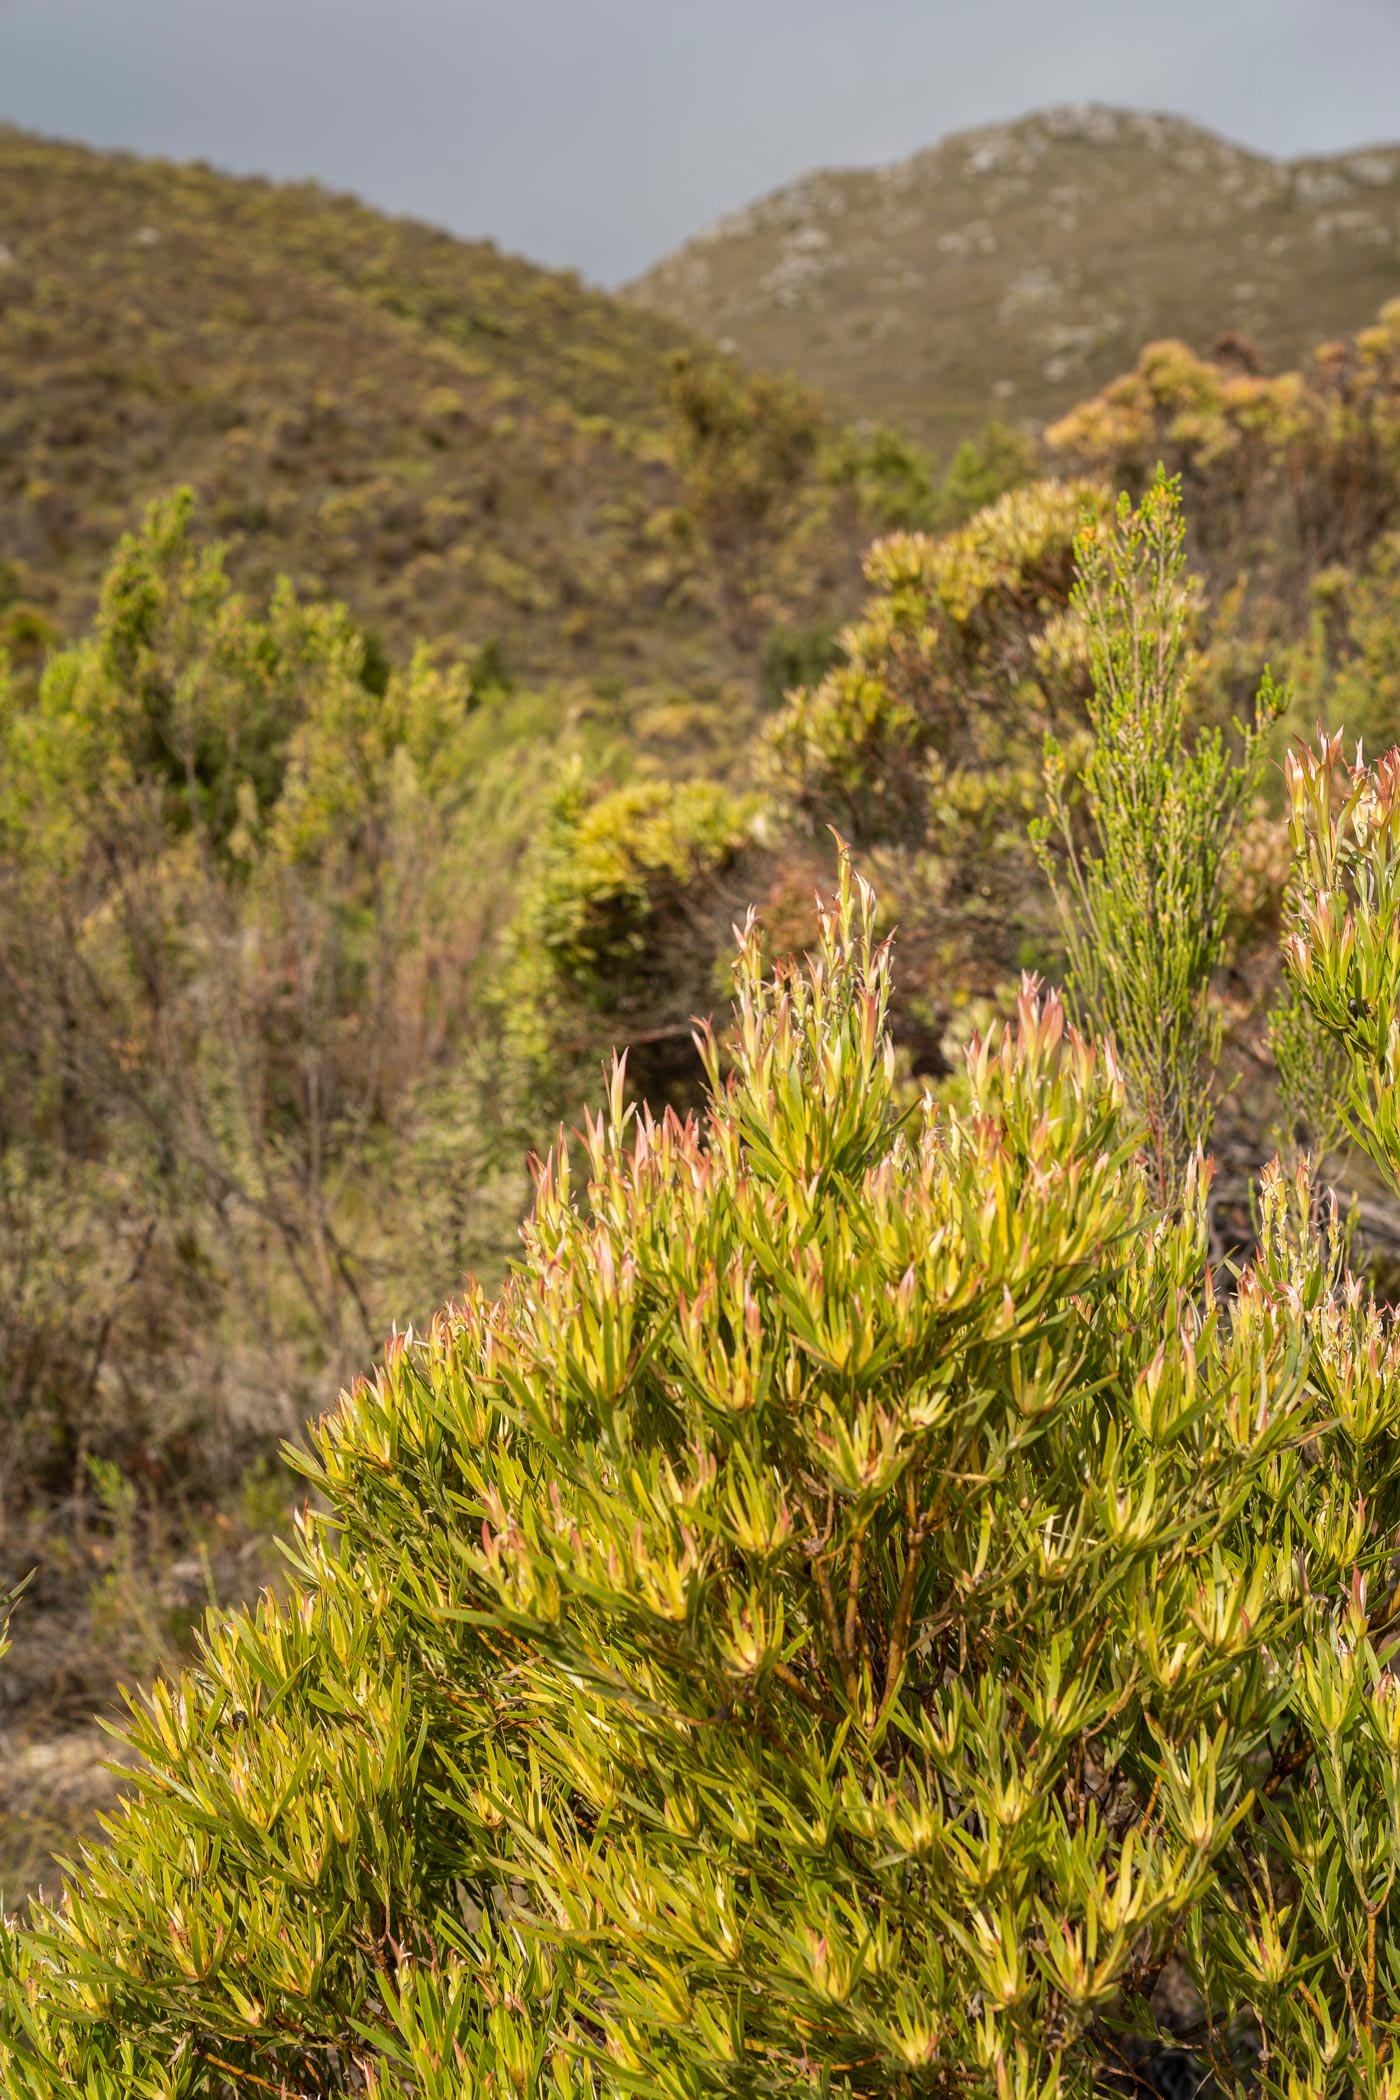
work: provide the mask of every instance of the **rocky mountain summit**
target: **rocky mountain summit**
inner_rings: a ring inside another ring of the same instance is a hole
[[[949,444],[989,415],[1037,425],[1103,384],[1149,340],[1171,334],[1207,351],[1226,332],[1241,338],[1237,353],[1269,367],[1295,365],[1320,338],[1361,325],[1400,288],[1400,145],[1283,162],[1248,151],[1180,117],[1090,106],[1051,108],[1018,121],[968,131],[886,168],[815,171],[728,216],[662,260],[627,289],[632,300],[726,342],[749,364],[790,369],[825,390],[839,409]]]

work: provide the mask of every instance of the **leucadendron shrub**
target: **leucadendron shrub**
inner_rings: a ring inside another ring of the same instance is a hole
[[[437,2100],[479,2095],[1084,2094],[1130,2083],[1160,2040],[1151,1999],[1172,1960],[1200,1995],[1177,2039],[1224,2092],[1388,2093],[1400,2002],[1400,1690],[1382,1664],[1400,1500],[1400,1366],[1392,1330],[1307,1234],[1307,1196],[1269,1180],[1260,1260],[1226,1302],[1211,1285],[1199,1187],[1170,1218],[1155,1213],[1116,1071],[1029,981],[1004,1036],[972,1046],[959,1112],[901,1093],[884,1026],[891,956],[874,942],[872,895],[845,870],[814,958],[764,978],[756,926],[743,935],[729,1064],[708,1041],[709,1107],[695,1120],[630,1114],[619,1071],[596,1121],[544,1166],[519,1268],[496,1302],[472,1291],[322,1422],[288,1598],[208,1626],[201,1665],[136,1708],[139,1788],[55,1903],[0,1940],[0,2075],[14,2099],[358,2094]]]

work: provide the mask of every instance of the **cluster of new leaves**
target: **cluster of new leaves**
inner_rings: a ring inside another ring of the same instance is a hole
[[[1079,576],[1072,601],[1090,642],[1093,684],[1088,716],[1094,737],[1081,780],[1089,827],[1088,841],[1076,837],[1065,753],[1053,739],[1046,743],[1045,778],[1051,818],[1035,830],[1039,855],[1059,903],[1070,967],[1070,991],[1087,1024],[1115,1040],[1132,1098],[1147,1125],[1160,1200],[1181,1201],[1193,1155],[1209,1141],[1220,1028],[1210,989],[1223,952],[1229,887],[1241,826],[1261,773],[1262,739],[1283,701],[1267,677],[1236,757],[1217,729],[1187,733],[1188,680],[1184,531],[1178,485],[1160,472],[1138,510],[1124,496],[1111,529],[1087,522],[1077,542]],[[1058,862],[1049,849],[1054,833],[1064,851]]]
[[[1291,1225],[1286,1191],[1273,1184],[1263,1258],[1228,1307],[1211,1290],[1199,1199],[1155,1219],[1116,1072],[1029,983],[1000,1046],[973,1045],[964,1113],[899,1105],[884,1022],[890,957],[873,939],[873,898],[846,875],[810,962],[764,979],[753,925],[742,945],[733,1060],[700,1119],[630,1117],[620,1075],[584,1135],[585,1179],[563,1149],[544,1167],[521,1266],[497,1302],[473,1291],[322,1423],[291,1596],[209,1627],[200,1667],[150,1695],[133,1728],[147,1766],[105,1849],[85,1856],[61,1902],[0,1942],[0,2071],[15,2100],[178,2100],[259,2092],[452,2100],[474,2094],[1086,2093],[1151,2039],[1150,1991],[1174,1952],[1190,1966],[1206,2007],[1197,2044],[1220,2081],[1280,2094],[1354,2092],[1386,2053],[1385,1981],[1400,1950],[1400,1898],[1371,1869],[1389,1838],[1394,1703],[1365,1619],[1366,1584],[1382,1589],[1400,1515],[1400,1386],[1389,1332]],[[1273,1818],[1287,1815],[1311,1880],[1300,1899],[1268,1874]]]

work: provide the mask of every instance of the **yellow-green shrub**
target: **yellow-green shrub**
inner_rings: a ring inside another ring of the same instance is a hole
[[[1042,482],[1003,496],[964,527],[941,538],[904,532],[874,543],[865,568],[871,591],[862,618],[840,637],[845,658],[815,688],[794,692],[765,735],[775,792],[808,823],[835,823],[854,841],[918,837],[927,822],[926,759],[931,752],[953,767],[984,764],[1003,750],[1009,737],[1027,740],[1048,726],[1065,694],[1055,647],[1072,580],[1074,539],[1086,505],[1099,506],[1103,497],[1095,484]]]
[[[475,1291],[355,1389],[319,1430],[291,1597],[209,1626],[199,1669],[153,1693],[134,1724],[149,1771],[59,1905],[0,1943],[0,2066],[15,2100],[184,2100],[261,2090],[451,2100],[477,2093],[1083,2094],[1154,2041],[1148,1995],[1175,1953],[1207,2006],[1190,2045],[1228,2091],[1378,2093],[1395,2033],[1400,1702],[1377,1658],[1400,1509],[1400,1376],[1396,1336],[1296,1224],[1288,1190],[1269,1184],[1260,1264],[1222,1304],[1208,1276],[1199,1195],[1173,1224],[1153,1217],[1115,1073],[1029,984],[1002,1042],[971,1047],[966,1113],[898,1106],[884,1026],[890,956],[872,940],[873,899],[845,879],[810,965],[763,980],[755,927],[743,937],[733,1063],[698,1120],[629,1115],[619,1072],[576,1162],[560,1151],[544,1170],[519,1272],[494,1304]]]
[[[760,805],[706,780],[641,779],[600,792],[577,764],[566,771],[548,808],[509,938],[499,997],[506,1042],[519,1064],[531,1103],[568,1101],[596,1073],[599,1058],[615,1047],[636,1046],[633,1064],[663,1085],[679,1054],[681,1069],[691,1071],[691,1027],[713,1005],[715,963],[738,907],[724,880],[755,836]]]
[[[1179,342],[1158,342],[1145,347],[1135,369],[1053,426],[1045,436],[1051,453],[1082,470],[1096,470],[1141,489],[1159,461],[1180,476],[1202,548],[1228,562],[1265,538],[1288,570],[1355,561],[1395,517],[1400,466],[1400,301],[1391,301],[1370,328],[1319,349],[1304,371],[1266,377],[1198,356]]]

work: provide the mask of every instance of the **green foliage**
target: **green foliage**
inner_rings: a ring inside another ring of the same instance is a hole
[[[822,472],[835,486],[854,489],[862,514],[876,531],[949,531],[965,524],[1004,495],[1035,478],[1041,461],[1040,448],[1029,435],[994,418],[958,445],[940,477],[931,456],[898,431],[881,425],[868,432],[844,429],[830,447]]]
[[[935,522],[938,494],[935,466],[931,456],[896,430],[882,424],[871,430],[843,430],[830,448],[822,470],[834,486],[853,489],[863,517],[876,532],[929,529]]]
[[[754,924],[742,943],[732,1071],[707,1047],[711,1097],[702,1121],[630,1115],[620,1073],[584,1135],[584,1178],[561,1149],[544,1169],[520,1270],[494,1304],[475,1290],[346,1397],[318,1431],[291,1597],[209,1625],[199,1669],[149,1694],[132,1726],[149,1770],[59,1904],[2,1939],[0,2068],[16,2097],[227,2094],[708,2093],[1085,2094],[1152,2044],[1151,1989],[1175,1954],[1205,2003],[1193,2044],[1224,2091],[1286,2096],[1386,2091],[1400,1906],[1394,1869],[1400,1733],[1379,1605],[1400,1519],[1397,1338],[1299,1224],[1291,1191],[1269,1183],[1261,1259],[1226,1309],[1210,1291],[1199,1189],[1156,1222],[1115,1074],[1028,984],[1000,1045],[972,1044],[966,1113],[898,1105],[885,1023],[890,972],[869,893],[845,877],[810,965],[763,979]]]
[[[1064,749],[1047,741],[1044,777],[1051,815],[1036,830],[1037,849],[1060,908],[1075,1004],[1091,1027],[1114,1042],[1131,1096],[1146,1125],[1161,1202],[1182,1202],[1193,1156],[1209,1142],[1220,1035],[1211,983],[1221,959],[1240,828],[1259,782],[1263,738],[1284,700],[1267,679],[1235,758],[1218,729],[1188,737],[1184,538],[1178,485],[1161,473],[1137,510],[1123,497],[1110,530],[1088,523],[1080,536],[1074,605],[1090,640],[1093,686],[1088,715],[1094,739],[1081,776],[1089,839],[1076,839]],[[1060,861],[1050,851],[1056,833],[1064,851]]]
[[[539,876],[534,924],[540,941],[566,977],[591,985],[612,967],[634,965],[646,942],[643,921],[672,902],[700,875],[722,865],[743,843],[749,810],[710,782],[641,781],[595,800],[587,801],[576,773],[555,806],[557,830]]]
[[[565,773],[549,805],[508,938],[508,956],[499,993],[507,1045],[522,1069],[525,1088],[523,1114],[537,1118],[540,1101],[569,1102],[597,1071],[599,1059],[617,1045],[634,1045],[633,1068],[664,1086],[677,1058],[689,1068],[693,1021],[713,1004],[715,961],[736,910],[724,880],[754,837],[759,805],[707,781],[640,780],[599,794],[577,764]]]
[[[253,1443],[294,1426],[298,1392],[346,1374],[403,1304],[404,1289],[358,1207],[387,1133],[407,1149],[442,1061],[460,1056],[470,1033],[473,956],[493,931],[489,888],[462,908],[500,841],[477,798],[489,751],[466,678],[417,656],[405,670],[380,665],[342,607],[307,606],[283,583],[260,611],[231,588],[218,551],[198,544],[184,495],[157,504],[112,560],[92,637],[50,660],[36,693],[13,687],[0,705],[0,1297],[7,1316],[0,1366],[10,1440],[3,1494],[11,1510],[37,1492],[84,1494],[88,1452],[129,1467],[163,1468],[177,1448],[187,1475],[218,1478]],[[227,1390],[230,1364],[240,1361],[261,1402]]]
[[[1344,771],[1340,788],[1342,730],[1320,738],[1316,752],[1301,747],[1288,755],[1286,770],[1295,871],[1285,963],[1299,996],[1347,1060],[1347,1084],[1338,1105],[1349,1132],[1366,1151],[1392,1186],[1400,1185],[1400,829],[1400,753],[1393,749],[1368,768],[1358,746],[1355,764]]]
[[[956,766],[978,765],[1003,750],[1009,717],[1022,729],[1046,722],[1076,675],[1074,665],[1063,661],[1061,624],[1071,582],[1074,535],[1085,504],[1099,499],[1092,485],[1050,483],[1014,490],[958,531],[939,538],[901,533],[875,543],[865,562],[871,592],[862,618],[842,635],[844,659],[814,688],[796,691],[766,729],[770,776],[779,796],[814,828],[833,823],[856,842],[919,837],[928,823],[929,791],[925,768],[930,755]]]
[[[0,531],[0,623],[17,667],[0,700],[0,1516],[75,1525],[74,1580],[107,1658],[152,1664],[210,1570],[173,1606],[150,1580],[149,1494],[243,1495],[245,1532],[274,1525],[279,1483],[246,1465],[479,1261],[498,1275],[519,1208],[512,1162],[607,1047],[631,1044],[605,1115],[545,1168],[522,1262],[495,1303],[476,1284],[321,1425],[290,1597],[211,1616],[198,1667],[137,1703],[141,1790],[55,1909],[0,1936],[0,2083],[26,2100],[112,2095],[810,2092],[1072,2094],[1143,2063],[1160,1976],[1188,1972],[1202,2005],[1189,2045],[1223,2090],[1284,2098],[1386,2089],[1399,1984],[1392,1574],[1400,1529],[1397,1333],[1348,1276],[1309,1179],[1265,1178],[1258,1263],[1220,1304],[1190,1147],[1209,1119],[1222,910],[1269,697],[1232,755],[1193,721],[1168,498],[1093,534],[1073,607],[1075,528],[1099,481],[1024,486],[1026,448],[994,427],[938,481],[918,449],[882,431],[848,456],[802,389],[691,361],[668,440],[663,333],[562,282],[330,201],[175,171],[97,183],[81,158],[2,139],[22,261],[0,284],[14,396],[3,427],[35,470]],[[1315,623],[1294,659],[1318,705],[1392,718],[1394,332],[1389,320],[1294,384],[1158,356],[1118,425],[1068,452],[1116,478],[1165,453],[1183,465],[1215,577],[1263,535],[1261,582],[1222,601],[1198,669],[1209,707],[1255,689],[1259,637]],[[1335,796],[1296,769],[1289,999],[1273,1023],[1287,1114],[1317,1149],[1335,1091],[1384,1172],[1396,1171],[1393,787],[1385,764]],[[749,926],[733,1037],[693,1052],[729,925],[766,889],[775,952],[794,947],[829,821],[869,846],[903,943],[897,1007],[870,897],[845,871],[811,963],[764,979]],[[1046,729],[1064,739],[1059,798],[1076,997],[1118,1045],[1092,1052],[1013,969],[1049,947],[1025,834]],[[37,667],[149,473],[189,457],[232,549],[202,547],[182,496],[121,543],[90,638]],[[855,513],[933,527],[873,549],[864,617],[840,626]],[[937,1108],[907,1076],[944,1070],[955,1034],[1015,1005],[1000,1041],[974,1041]],[[420,619],[486,645],[404,655]],[[755,671],[777,712],[759,752],[745,742]],[[703,745],[730,784],[656,777]],[[74,361],[77,338],[111,340],[109,370]]]
[[[254,618],[228,582],[221,548],[197,544],[192,531],[194,496],[185,490],[151,504],[142,531],[123,537],[104,580],[92,639],[49,663],[33,706],[17,702],[7,717],[9,774],[1,817],[9,850],[19,853],[41,806],[69,801],[67,838],[77,849],[92,804],[150,790],[159,794],[161,820],[176,834],[196,833],[223,854],[236,827],[259,823],[281,792],[294,733],[331,665],[338,684],[363,695],[373,689],[366,647],[342,607],[305,606],[285,583],[275,591],[266,620]]]
[[[993,418],[974,436],[964,439],[952,457],[939,490],[938,523],[958,526],[1005,495],[1034,478],[1040,459],[1039,448],[1027,434]]]
[[[969,1011],[1005,1012],[1021,969],[1042,966],[1054,950],[1051,909],[1027,842],[1027,821],[1040,804],[1040,745],[1051,728],[1078,737],[1088,676],[1087,646],[1069,611],[1075,534],[1086,506],[1105,501],[1094,484],[1041,482],[1011,491],[958,530],[940,535],[900,533],[876,542],[866,558],[869,593],[861,618],[841,633],[842,658],[816,683],[793,689],[762,729],[761,771],[788,837],[821,851],[829,826],[864,850],[902,940],[903,972],[894,1025],[901,1052],[920,1075],[947,1075],[950,1041],[965,1038]]]

